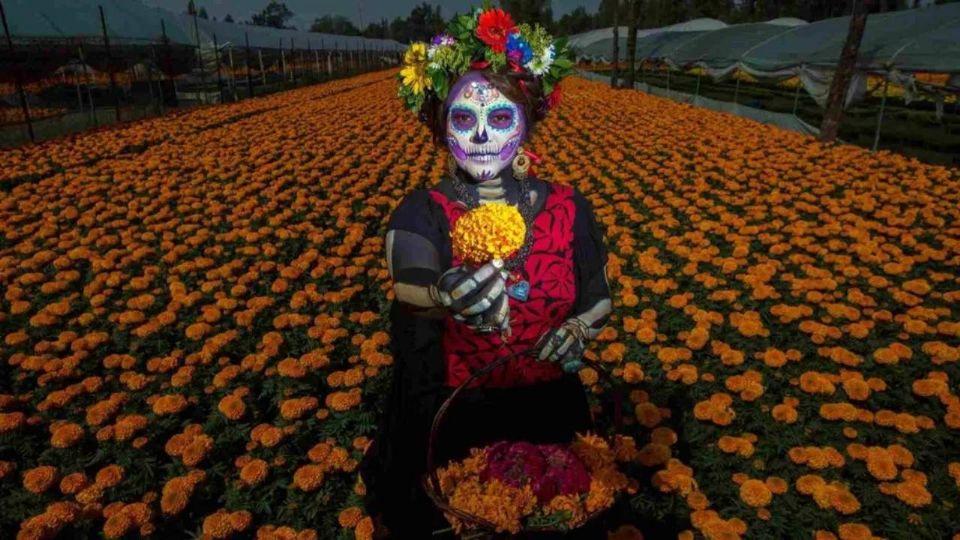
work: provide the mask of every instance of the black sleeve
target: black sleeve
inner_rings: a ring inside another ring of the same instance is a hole
[[[442,211],[430,197],[427,189],[419,189],[407,194],[393,212],[387,226],[387,231],[393,231],[393,241],[389,255],[394,273],[394,281],[417,285],[426,285],[435,281],[450,265],[450,243],[447,223]]]
[[[603,235],[595,217],[591,204],[579,191],[575,191],[573,199],[575,206],[574,233],[574,262],[577,285],[577,293],[573,314],[577,315],[587,311],[598,302],[611,297],[605,273],[608,253]]]

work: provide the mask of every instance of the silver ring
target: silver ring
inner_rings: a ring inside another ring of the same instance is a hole
[[[475,327],[475,331],[482,334],[487,334],[492,333],[499,330],[499,328],[494,326],[488,325],[480,325]]]

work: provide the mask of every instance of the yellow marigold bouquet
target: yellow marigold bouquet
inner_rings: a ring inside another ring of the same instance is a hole
[[[490,523],[497,533],[509,532],[514,535],[523,529],[549,529],[568,530],[580,527],[592,517],[613,505],[618,494],[628,489],[629,480],[618,470],[617,461],[629,461],[637,451],[632,438],[617,436],[613,446],[601,437],[589,433],[578,434],[572,444],[535,444],[527,442],[501,441],[480,449],[472,449],[468,458],[437,469],[441,495],[450,507]],[[468,522],[450,513],[444,514],[458,534],[482,527],[477,523]]]
[[[472,266],[479,266],[497,259],[505,259],[519,250],[523,244],[526,234],[526,223],[516,207],[502,203],[488,203],[471,210],[457,220],[451,232],[453,253],[465,263]]]

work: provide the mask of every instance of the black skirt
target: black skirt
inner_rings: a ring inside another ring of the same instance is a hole
[[[372,515],[377,516],[391,532],[390,538],[407,540],[431,538],[433,531],[449,528],[449,524],[428,498],[421,487],[421,480],[427,471],[426,457],[428,437],[436,412],[452,391],[445,383],[445,372],[441,346],[442,322],[410,316],[395,302],[391,309],[391,350],[394,359],[392,385],[385,399],[378,431],[360,466],[360,473],[366,487],[365,506]],[[461,393],[449,410],[439,432],[434,452],[436,466],[444,466],[448,461],[465,458],[470,448],[481,447],[500,440],[522,440],[538,443],[569,443],[576,433],[594,429],[585,389],[576,375],[566,375],[557,381],[516,388],[468,389]],[[563,538],[603,538],[601,531],[584,529]],[[451,533],[433,538],[454,538]]]

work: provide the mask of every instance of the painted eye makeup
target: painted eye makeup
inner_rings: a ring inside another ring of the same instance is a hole
[[[477,120],[475,115],[473,112],[463,109],[452,109],[449,114],[451,124],[453,128],[459,131],[466,131],[472,129],[476,124]]]
[[[487,122],[492,128],[500,130],[506,130],[513,127],[515,118],[515,111],[511,108],[504,107],[493,110],[487,115]]]

